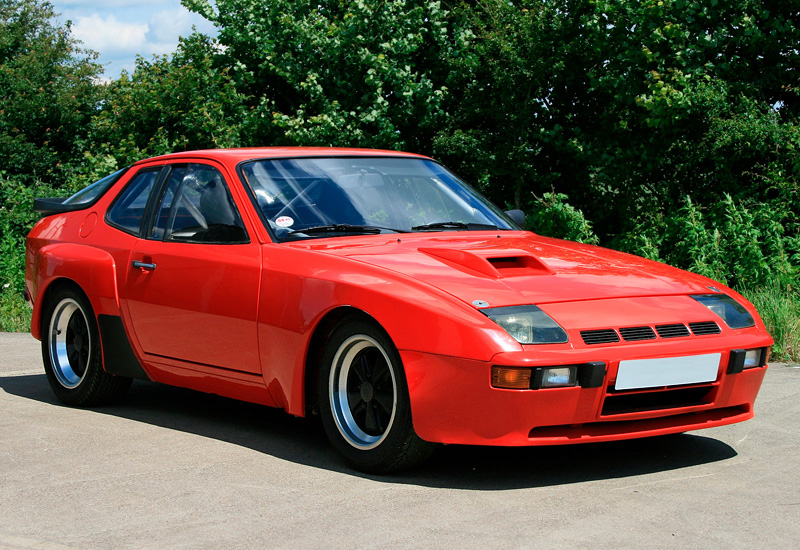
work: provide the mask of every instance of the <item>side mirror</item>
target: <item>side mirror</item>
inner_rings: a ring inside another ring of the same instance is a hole
[[[513,209],[505,212],[508,217],[523,229],[525,229],[526,223],[526,217],[525,213],[521,210],[517,209]]]

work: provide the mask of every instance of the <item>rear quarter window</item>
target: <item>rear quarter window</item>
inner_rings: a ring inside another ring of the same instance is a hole
[[[161,168],[139,172],[126,186],[109,209],[106,218],[108,224],[133,235],[139,235],[149,198],[154,188]]]
[[[93,203],[109,189],[128,169],[124,168],[95,182],[79,191],[65,200],[62,204],[71,205],[88,205]]]

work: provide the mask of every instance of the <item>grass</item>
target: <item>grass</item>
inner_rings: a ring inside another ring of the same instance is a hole
[[[758,310],[770,334],[775,341],[770,360],[778,362],[800,363],[800,296],[792,290],[788,292],[782,289],[771,287],[740,291]],[[19,293],[0,290],[0,332],[26,332],[30,330],[31,309]]]
[[[0,290],[0,332],[26,332],[30,331],[31,312],[30,308],[20,293],[4,291]]]
[[[800,362],[800,296],[794,291],[788,291],[775,287],[768,287],[750,290],[740,291],[757,309],[768,331],[775,341],[771,355],[771,361],[796,363]]]

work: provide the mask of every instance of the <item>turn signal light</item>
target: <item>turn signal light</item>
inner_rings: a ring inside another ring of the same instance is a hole
[[[497,388],[516,389],[530,389],[531,373],[531,369],[527,368],[516,368],[497,366],[492,366],[492,386]]]

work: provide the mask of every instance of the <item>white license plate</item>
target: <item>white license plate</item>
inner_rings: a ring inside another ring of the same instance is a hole
[[[615,389],[622,390],[704,383],[716,380],[721,357],[720,353],[694,356],[620,361],[618,370]]]

